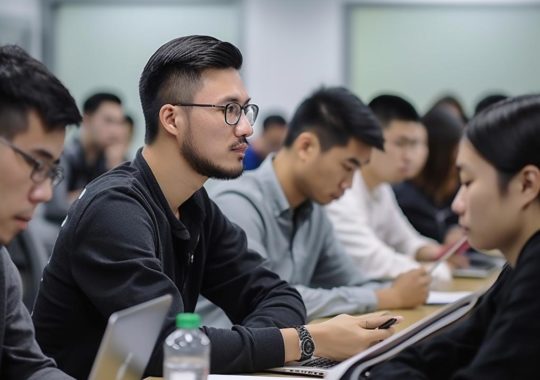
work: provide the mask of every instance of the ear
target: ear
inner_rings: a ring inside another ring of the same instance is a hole
[[[538,199],[540,192],[540,170],[537,166],[533,165],[526,165],[518,174],[518,179],[520,187],[520,193],[522,197],[522,203],[524,207]]]
[[[300,134],[295,140],[293,144],[293,147],[301,161],[308,161],[320,152],[320,144],[317,136],[313,132],[305,131]]]
[[[83,113],[82,118],[82,125],[88,125],[91,119],[92,115],[87,113]]]
[[[179,127],[176,122],[179,117],[177,110],[173,105],[169,104],[165,104],[160,108],[159,113],[159,118],[160,126],[166,134],[174,136],[175,138],[179,136],[180,132]]]

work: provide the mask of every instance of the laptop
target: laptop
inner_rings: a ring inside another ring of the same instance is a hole
[[[481,289],[458,300],[421,319],[386,339],[340,363],[325,358],[315,358],[300,362],[291,362],[282,367],[273,368],[267,371],[307,376],[324,377],[328,380],[335,380],[342,379],[345,372],[360,371],[346,378],[358,379],[363,371],[380,362],[389,359],[406,348],[427,337],[440,331],[464,317],[474,308],[481,296],[485,293],[486,289]]]
[[[88,380],[140,380],[146,367],[172,301],[172,296],[168,294],[151,300],[111,314]]]
[[[468,256],[470,265],[466,268],[457,268],[452,271],[453,277],[468,278],[486,278],[496,271],[502,269],[505,263],[505,259],[504,258],[486,254],[475,250],[470,250],[465,253]]]
[[[296,361],[290,362],[283,366],[279,367],[271,368],[265,371],[266,372],[280,373],[284,374],[293,375],[298,375],[323,378],[327,374],[328,370],[340,363],[340,362],[325,358],[319,357],[313,357],[313,358],[300,362]]]

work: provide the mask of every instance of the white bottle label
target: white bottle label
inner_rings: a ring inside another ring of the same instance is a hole
[[[186,371],[187,372],[174,372],[170,374],[172,375],[170,379],[171,380],[196,380],[196,375],[195,373]]]

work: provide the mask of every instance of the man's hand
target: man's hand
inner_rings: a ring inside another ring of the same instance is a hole
[[[380,313],[376,315],[372,313],[371,314],[360,316],[352,316],[344,314],[340,315],[321,323],[311,324],[306,326],[315,344],[315,356],[327,358],[338,361],[342,361],[389,337],[394,333],[394,329],[391,327],[387,329],[376,329],[391,318],[396,318],[400,322],[403,318],[400,316],[393,316]],[[295,329],[290,328],[281,330],[285,346],[285,362],[295,361],[300,358],[299,340],[298,335]]]
[[[383,329],[376,328],[392,317],[387,315],[352,316],[343,314],[319,324],[308,325],[307,328],[312,336],[315,343],[315,356],[323,357],[338,361],[344,360],[391,336],[394,332],[393,328]],[[402,317],[396,317],[400,322]]]
[[[429,286],[431,282],[431,277],[424,268],[419,268],[403,273],[397,277],[390,288],[381,289],[376,292],[378,299],[378,309],[404,308],[412,308],[422,304],[426,301],[429,291]]]

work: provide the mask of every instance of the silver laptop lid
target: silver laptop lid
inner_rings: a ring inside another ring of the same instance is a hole
[[[110,317],[88,380],[140,380],[145,369],[172,301],[172,295],[165,295],[154,299],[114,313]]]

